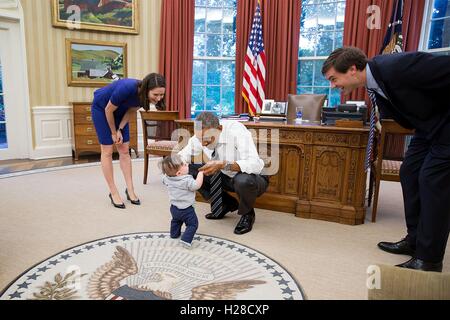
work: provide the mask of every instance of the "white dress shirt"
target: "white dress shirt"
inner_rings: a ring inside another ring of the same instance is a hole
[[[370,89],[374,90],[384,98],[387,100],[389,100],[386,95],[380,87],[373,76],[369,65],[367,63],[366,68],[366,72],[367,88]]]
[[[367,89],[370,90],[374,90],[384,98],[387,100],[389,100],[374,78],[369,65],[368,63],[366,66],[366,73]],[[375,110],[377,118],[376,127],[379,132],[381,132],[382,127],[381,129],[380,115],[378,107],[379,106],[375,104]]]
[[[259,156],[250,131],[241,123],[237,121],[222,121],[222,130],[215,148],[215,155],[213,160],[217,160],[231,162],[236,162],[239,166],[242,173],[253,174],[260,174],[264,166],[264,162]],[[191,157],[200,155],[203,151],[211,160],[214,149],[213,151],[207,147],[203,147],[201,143],[195,135],[189,139],[189,141],[186,147],[178,153],[183,159],[183,160],[189,163],[191,162]],[[234,177],[237,173],[237,172],[222,170],[223,173],[230,177]]]

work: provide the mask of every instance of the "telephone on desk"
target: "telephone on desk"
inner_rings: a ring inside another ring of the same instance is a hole
[[[235,120],[244,121],[249,120],[253,120],[253,118],[250,114],[246,113],[241,113],[243,114],[236,114],[227,116],[223,116],[222,119]]]
[[[358,106],[354,104],[341,104],[335,107],[326,107],[322,109],[322,123],[325,125],[335,125],[336,120],[349,120],[362,121],[363,125],[367,124],[366,123],[367,115],[367,106],[364,105]]]

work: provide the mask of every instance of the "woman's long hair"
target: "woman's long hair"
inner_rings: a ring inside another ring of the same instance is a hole
[[[141,107],[148,111],[150,107],[150,102],[148,96],[149,91],[158,88],[166,88],[166,83],[165,79],[162,75],[155,73],[151,73],[144,78],[139,84],[139,89],[138,91]],[[165,97],[160,100],[156,107],[158,110],[162,111],[166,109],[165,101]]]

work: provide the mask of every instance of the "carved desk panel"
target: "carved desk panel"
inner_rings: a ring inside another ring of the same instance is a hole
[[[315,125],[301,125],[272,122],[255,123],[251,122],[242,122],[251,132],[259,151],[267,166],[272,165],[279,168],[270,178],[270,184],[267,192],[261,197],[257,199],[256,207],[295,214],[297,217],[323,220],[345,224],[355,225],[364,223],[366,210],[365,204],[366,186],[366,174],[364,166],[368,132],[368,128],[349,128]],[[178,120],[179,127],[189,130],[193,135],[193,120]],[[273,143],[277,143],[276,148],[271,147]]]

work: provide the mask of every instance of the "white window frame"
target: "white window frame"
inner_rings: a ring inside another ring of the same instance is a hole
[[[236,58],[228,57],[202,57],[194,56],[193,60],[208,62],[209,61],[218,61],[222,62],[223,61],[227,61],[236,62]],[[222,80],[221,78],[221,83],[218,85],[209,85],[212,87],[219,87],[220,89],[220,97],[222,97],[222,89],[224,85],[222,84]],[[196,84],[192,84],[192,87],[203,87],[208,88],[208,83],[200,85]],[[207,81],[207,68],[205,68],[204,73],[205,81]],[[202,111],[213,111],[211,110],[206,110],[203,109],[199,110],[195,110],[196,111],[194,112]],[[205,104],[206,102],[206,91],[205,89],[204,98]],[[191,112],[192,113],[195,111],[192,109]],[[190,107],[194,107],[193,105]]]
[[[428,52],[432,53],[449,52],[450,54],[450,46],[448,47],[441,48],[435,49],[428,49],[428,43],[431,30],[431,24],[433,9],[434,0],[426,0],[424,13],[422,27],[420,40],[419,45],[419,50]]]
[[[224,33],[222,29],[220,33],[208,33],[205,28],[205,32],[194,32],[194,34],[199,34],[204,35],[205,44],[205,56],[193,56],[193,61],[197,60],[206,62],[211,61],[230,61],[236,63],[236,56],[232,57],[228,57],[224,56],[220,57],[212,57],[206,56],[206,50],[207,52],[206,43],[206,35],[210,34],[214,35],[218,35],[222,36],[222,40],[224,35],[229,35]],[[207,68],[205,68],[204,73],[205,80],[205,84],[201,85],[196,84],[192,83],[192,87],[203,87],[206,89],[208,87],[207,80]],[[223,87],[222,80],[221,78],[221,83],[218,85],[210,85],[213,87],[219,87],[220,91],[220,96],[222,99],[223,90],[222,92]],[[215,111],[211,110],[207,110],[203,109],[199,110],[194,110],[194,105],[191,105],[191,114],[195,112],[204,111]],[[216,7],[211,7],[207,4],[203,5],[205,6],[200,6],[205,8],[207,14],[208,8],[218,8]],[[206,98],[207,91],[205,90],[204,97],[204,101],[206,105],[207,97]],[[231,7],[218,7],[224,9],[231,9]],[[220,52],[223,53],[223,45]],[[203,108],[206,106],[204,104]]]
[[[327,56],[307,56],[305,57],[301,57],[297,60],[300,61],[314,61],[324,60],[324,61],[329,57]],[[319,86],[311,86],[299,85],[298,81],[297,83],[297,87],[310,87],[314,88],[317,87],[321,87]],[[313,80],[315,77],[315,68],[313,68]],[[333,48],[335,45],[335,43],[334,43],[333,44]],[[333,42],[336,40],[334,39],[333,39]],[[323,86],[324,88],[326,87],[324,86]]]
[[[327,56],[304,56],[298,58],[298,61],[311,61],[316,62],[314,61],[324,60],[324,61],[329,57]],[[299,87],[308,88],[312,88],[313,92],[315,88],[325,88],[325,86],[313,86],[315,85],[309,86],[301,85],[301,83],[299,83],[299,79],[297,79],[297,83],[296,88],[298,89]],[[329,87],[328,85],[327,103],[330,104],[331,94],[331,90],[333,90],[330,85]],[[344,3],[347,1],[337,0],[331,0],[326,3],[338,3],[342,2]],[[336,48],[336,37],[333,37],[333,48]],[[313,79],[315,79],[315,68],[313,68]],[[335,26],[336,24],[337,16],[335,16]],[[317,50],[317,47],[314,48],[316,54]],[[300,43],[299,44],[299,50],[301,50]],[[313,4],[314,6],[318,6],[317,4]],[[301,29],[300,32],[300,36],[302,32],[302,30]],[[332,32],[336,33],[336,29]],[[302,4],[302,11],[303,9],[303,2]]]

